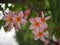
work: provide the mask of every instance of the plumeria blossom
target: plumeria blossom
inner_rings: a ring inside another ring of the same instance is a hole
[[[31,18],[30,21],[31,22],[30,29],[33,30],[40,30],[40,31],[44,30],[43,27],[44,29],[43,25],[44,26],[42,22],[40,17],[35,17],[37,18]]]
[[[17,14],[16,14],[14,18],[15,23],[14,27],[15,26],[16,31],[20,29],[21,28],[20,25],[23,24],[24,24],[28,21],[22,17],[24,17],[23,11],[21,11]]]
[[[44,38],[47,37],[48,37],[48,32],[47,31],[45,32],[38,30],[34,30],[32,31],[34,35],[34,40],[38,40],[39,39],[45,43],[46,45],[50,42],[46,39]]]
[[[50,16],[49,16],[45,18],[44,19],[44,14],[42,10],[41,14],[42,12],[42,17],[41,18],[43,25],[44,28],[46,29],[48,26],[49,25],[45,22],[52,17]]]
[[[10,11],[6,14],[6,13],[5,11],[5,16],[3,16],[3,18],[6,22],[4,26],[4,27],[8,27],[8,30],[11,30],[13,28],[14,22],[14,12]]]
[[[25,11],[25,17],[23,18],[27,19],[30,13],[30,9],[29,9]]]

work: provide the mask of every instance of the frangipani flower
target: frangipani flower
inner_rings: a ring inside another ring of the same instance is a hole
[[[42,12],[42,19],[41,17],[42,22],[46,22],[47,20],[51,18],[51,16],[49,16],[45,18],[44,19],[44,14],[42,10],[41,14]]]
[[[27,22],[26,19],[22,18],[24,17],[23,11],[20,11],[16,16],[15,14],[14,22],[15,20],[15,25],[14,25],[16,30],[19,30],[21,28],[20,25],[21,24],[25,24]]]
[[[31,18],[30,21],[31,22],[30,29],[33,30],[42,30],[40,31],[44,30],[43,27],[44,29],[43,24],[40,17],[35,17],[37,18]]]
[[[11,30],[13,28],[14,22],[14,12],[10,11],[4,16],[3,17],[3,18],[6,22],[4,26],[5,27],[9,26],[8,27],[8,30]]]
[[[48,40],[44,38],[47,37],[48,37],[48,32],[44,32],[39,30],[34,30],[32,31],[34,35],[34,40],[38,40],[39,39],[44,42],[45,42],[46,45],[48,42]]]

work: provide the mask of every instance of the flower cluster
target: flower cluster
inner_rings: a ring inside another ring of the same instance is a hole
[[[7,13],[5,11],[5,16],[3,16],[3,20],[7,21],[6,22],[4,26],[4,27],[8,27],[8,30],[11,30],[14,26],[15,28],[16,32],[17,31],[22,28],[19,26],[22,24],[24,24],[28,21],[26,19],[30,13],[30,10],[26,10],[24,15],[23,11],[17,12],[17,13],[10,11]]]
[[[46,45],[50,42],[44,37],[48,37],[48,31],[44,31],[48,28],[48,25],[46,21],[49,19],[50,19],[51,16],[49,16],[45,18],[44,19],[44,15],[43,11],[40,12],[42,13],[41,16],[42,17],[30,18],[29,22],[30,20],[31,25],[30,26],[30,30],[31,28],[33,35],[34,33],[34,39],[36,40],[41,39],[39,40],[43,41]],[[6,12],[4,17],[3,15],[3,18],[6,22],[4,26],[4,27],[8,27],[8,30],[11,30],[14,26],[15,28],[15,29],[17,32],[20,28],[21,30],[21,26],[19,25],[24,24],[27,22],[27,19],[30,13],[30,10],[26,10],[25,12],[21,11],[16,13],[11,11],[10,10],[7,14]]]
[[[48,32],[43,31],[46,30],[48,27],[48,25],[46,21],[52,16],[49,16],[45,18],[44,19],[44,14],[42,10],[41,14],[42,12],[42,17],[31,18],[30,21],[31,22],[30,29],[31,29],[33,34],[34,34],[34,39],[37,40],[39,39],[45,42],[46,45],[47,45],[49,41],[44,38],[47,37],[48,37]]]

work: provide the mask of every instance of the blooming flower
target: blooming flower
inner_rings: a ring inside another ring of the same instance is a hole
[[[42,32],[43,28],[42,29],[43,25],[40,17],[35,17],[37,18],[31,18],[30,21],[31,22],[30,29],[37,30],[41,30]]]
[[[14,19],[15,23],[14,27],[15,26],[16,31],[20,29],[20,27],[21,29],[20,24],[25,24],[27,22],[26,19],[22,18],[24,17],[23,11],[20,12],[16,15],[15,15]]]
[[[48,37],[48,32],[44,32],[39,30],[34,30],[32,31],[34,35],[34,40],[36,40],[40,39],[42,41],[46,44],[48,44],[49,41],[46,39],[44,38],[47,37]]]
[[[45,22],[52,17],[50,16],[49,16],[45,18],[44,19],[44,14],[42,10],[41,14],[42,12],[42,18],[41,18],[43,25],[43,26],[45,30],[48,26],[49,25]]]
[[[4,16],[3,17],[3,18],[6,22],[4,26],[5,27],[9,26],[8,27],[8,30],[11,30],[12,29],[14,24],[14,19],[13,21],[14,17],[14,12],[10,11]]]
[[[44,14],[42,10],[41,14],[42,12],[42,19],[41,17],[42,22],[46,22],[47,20],[51,18],[51,16],[49,16],[45,18],[44,19]]]

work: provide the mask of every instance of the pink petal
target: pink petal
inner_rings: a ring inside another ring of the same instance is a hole
[[[39,31],[39,30],[34,29],[32,32],[34,35],[37,35]]]
[[[45,33],[44,31],[44,36],[47,37],[48,37],[49,34],[47,30]]]
[[[8,16],[3,16],[3,19],[6,20],[8,19]]]
[[[44,29],[40,27],[39,29],[40,31],[44,31]]]
[[[31,18],[30,21],[32,23],[36,22],[35,21],[35,18]]]
[[[21,24],[23,24],[27,23],[27,20],[25,19],[21,19]]]
[[[26,17],[27,16],[30,14],[30,10],[26,10],[25,13]]]
[[[36,35],[34,35],[34,40],[38,40],[40,38]]]
[[[17,26],[20,30],[21,26],[20,28],[20,23],[17,23]]]
[[[36,27],[35,30],[39,31],[40,29],[40,27]]]
[[[9,32],[13,27],[13,25],[11,23],[8,27]]]
[[[5,27],[7,27],[9,24],[9,22],[6,22],[4,26]]]
[[[14,17],[15,13],[14,15],[14,12],[10,11],[9,10],[8,15]]]
[[[48,45],[49,41],[47,40],[45,40],[44,43],[46,45]]]
[[[43,23],[42,24],[41,22],[40,27],[45,30],[47,27],[48,29],[48,26],[46,22]]]
[[[22,12],[21,10],[18,14],[18,16],[22,17],[23,19],[24,15],[23,10]]]
[[[42,12],[42,18],[44,18],[44,14],[42,10],[41,14]]]
[[[42,22],[40,17],[37,17],[35,18],[38,23],[42,23]]]
[[[17,31],[21,28],[20,25],[21,24],[15,24],[14,26],[16,31]]]
[[[45,39],[43,36],[41,37],[40,38],[41,41],[45,41]]]
[[[20,29],[21,27],[20,28],[20,23],[15,23],[14,26],[16,29]]]
[[[30,28],[31,30],[35,28],[36,27],[32,24],[31,23]]]
[[[51,16],[49,16],[44,19],[47,20],[51,18]]]

